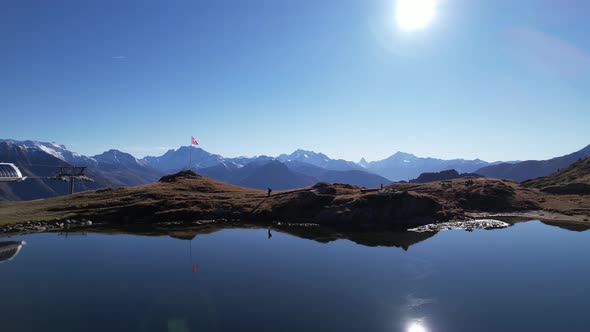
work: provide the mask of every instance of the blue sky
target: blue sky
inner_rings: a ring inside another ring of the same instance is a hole
[[[590,143],[590,2],[582,0],[437,0],[437,13],[430,25],[419,31],[404,31],[395,24],[395,0],[341,0],[77,1],[45,1],[7,0],[0,2],[0,138],[29,139],[62,143],[75,152],[92,155],[114,147],[138,156],[162,154],[166,149],[188,144],[193,134],[206,150],[227,156],[252,155],[276,155],[300,148],[321,151],[333,157],[358,161],[362,156],[370,160],[382,159],[399,150],[419,155],[446,158],[481,158],[487,160],[542,159],[573,152]]]

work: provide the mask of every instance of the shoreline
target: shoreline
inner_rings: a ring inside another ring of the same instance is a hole
[[[307,188],[279,192],[271,196],[262,191],[234,186],[194,174],[185,172],[169,176],[165,181],[137,187],[125,187],[84,192],[73,195],[35,201],[0,204],[0,234],[25,232],[29,233],[51,231],[102,224],[118,227],[134,224],[161,224],[174,222],[191,224],[214,220],[224,222],[230,221],[233,225],[267,225],[277,222],[299,224],[304,223],[321,225],[340,230],[402,230],[447,222],[464,222],[476,219],[490,219],[509,220],[514,223],[529,220],[568,224],[572,228],[583,228],[590,225],[590,196],[558,196],[527,188],[510,181],[485,178],[470,180],[460,179],[444,182],[434,182],[422,184],[393,184],[374,192],[366,192],[366,188],[343,184],[319,183]]]
[[[511,226],[518,223],[537,220],[547,224],[565,228],[583,230],[590,229],[589,217],[584,215],[568,215],[556,212],[540,210],[541,211],[501,212],[466,212],[463,216],[450,220],[442,220],[416,227],[398,228],[356,228],[350,227],[318,224],[311,221],[294,222],[276,221],[269,221],[265,222],[259,221],[216,219],[189,221],[177,221],[146,223],[131,223],[95,222],[86,219],[76,220],[72,219],[48,221],[32,221],[0,225],[0,239],[24,235],[61,232],[78,232],[88,230],[98,231],[103,230],[114,230],[123,231],[129,229],[164,230],[205,227],[226,228],[272,228],[276,229],[317,228],[329,229],[338,232],[374,233],[379,232],[416,232],[416,229],[432,229],[434,233],[446,228],[446,224],[465,225],[465,227],[459,226],[454,228],[469,230],[479,229],[502,228],[506,227],[489,227],[485,226],[490,220],[507,223]],[[483,222],[482,227],[478,226],[478,222]]]
[[[558,212],[543,210],[532,210],[528,211],[502,212],[469,212],[464,214],[470,218],[492,218],[515,219],[517,220],[514,222],[519,222],[531,220],[539,220],[545,222],[571,224],[586,225],[590,228],[590,216],[578,214],[571,214],[571,215]]]

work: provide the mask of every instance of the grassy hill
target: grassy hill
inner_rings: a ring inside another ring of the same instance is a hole
[[[550,195],[533,188],[527,188],[516,182],[485,178],[473,179],[459,179],[418,184],[391,184],[381,191],[365,190],[357,186],[341,184],[320,183],[300,189],[274,192],[269,198],[266,191],[244,188],[220,182],[188,171],[162,177],[159,182],[142,186],[117,188],[83,192],[74,195],[41,200],[13,203],[0,203],[0,225],[34,222],[62,223],[69,220],[91,220],[95,222],[119,225],[150,223],[190,223],[208,220],[221,220],[241,224],[252,222],[270,223],[275,221],[316,224],[357,228],[375,227],[380,229],[413,227],[462,217],[473,212],[553,211],[564,214],[580,216],[580,221],[590,216],[590,196]]]
[[[586,158],[578,161],[566,168],[558,171],[548,176],[522,182],[524,186],[541,189],[543,191],[558,194],[590,194],[590,158]]]

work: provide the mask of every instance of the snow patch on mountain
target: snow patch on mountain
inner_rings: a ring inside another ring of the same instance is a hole
[[[63,156],[62,152],[39,143],[40,142],[35,142],[35,146],[39,149],[55,157],[64,161],[65,161],[65,157]]]

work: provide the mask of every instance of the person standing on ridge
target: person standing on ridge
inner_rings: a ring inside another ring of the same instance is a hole
[[[268,191],[267,197],[270,197],[272,192],[272,190],[269,186]]]

